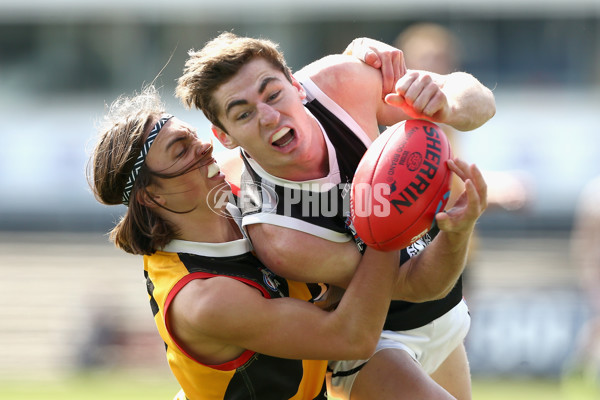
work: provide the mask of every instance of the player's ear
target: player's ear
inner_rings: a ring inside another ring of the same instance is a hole
[[[223,146],[229,149],[233,149],[239,146],[239,143],[231,136],[226,132],[220,128],[215,125],[212,125],[211,129],[214,135],[219,141]]]
[[[291,77],[292,81],[292,85],[297,89],[301,100],[304,100],[307,96],[306,92],[302,85],[298,82],[296,78],[292,75]]]
[[[143,190],[136,190],[136,200],[141,204],[149,208],[154,208],[160,206],[165,206],[166,202],[165,198],[159,194],[157,194],[155,185],[151,184]]]

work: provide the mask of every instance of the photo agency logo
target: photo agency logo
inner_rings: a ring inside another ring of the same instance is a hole
[[[224,217],[233,218],[227,206],[229,204],[241,210],[244,214],[265,213],[272,213],[288,217],[305,218],[331,217],[340,216],[344,217],[350,215],[350,207],[353,206],[353,215],[360,217],[385,217],[389,216],[393,208],[398,208],[390,198],[390,194],[394,191],[394,186],[387,183],[368,184],[362,183],[354,186],[351,200],[351,183],[329,184],[312,183],[294,186],[274,186],[262,183],[243,183],[238,193],[233,194],[228,184],[224,183],[210,190],[207,196],[207,202],[212,211]]]
[[[244,183],[239,191],[234,195],[229,184],[225,182],[210,190],[207,196],[207,203],[210,209],[215,213],[224,217],[230,218],[234,218],[229,208],[232,206],[245,213],[253,213],[260,212],[275,213],[279,202],[279,197],[274,188],[268,185],[257,183]]]

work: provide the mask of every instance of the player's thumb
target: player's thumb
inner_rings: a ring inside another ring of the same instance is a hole
[[[435,217],[436,223],[439,229],[443,231],[448,231],[453,229],[453,228],[450,216],[447,212],[443,211],[436,214]]]
[[[407,103],[406,102],[403,96],[401,96],[396,93],[390,93],[385,96],[385,102],[390,105],[397,107],[401,107],[405,105]]]

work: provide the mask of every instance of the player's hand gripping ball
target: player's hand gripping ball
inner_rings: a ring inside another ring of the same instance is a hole
[[[352,183],[350,209],[352,221],[357,234],[368,246],[383,251],[398,250],[409,246],[434,226],[435,216],[438,212],[443,211],[449,197],[451,173],[445,162],[451,158],[451,148],[448,140],[441,128],[435,124],[424,120],[406,120],[391,126],[378,137],[367,150],[358,166]]]

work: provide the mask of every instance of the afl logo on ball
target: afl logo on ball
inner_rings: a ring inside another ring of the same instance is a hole
[[[409,171],[414,171],[418,169],[421,165],[423,158],[422,154],[419,152],[412,152],[408,157],[406,161],[406,166]]]

